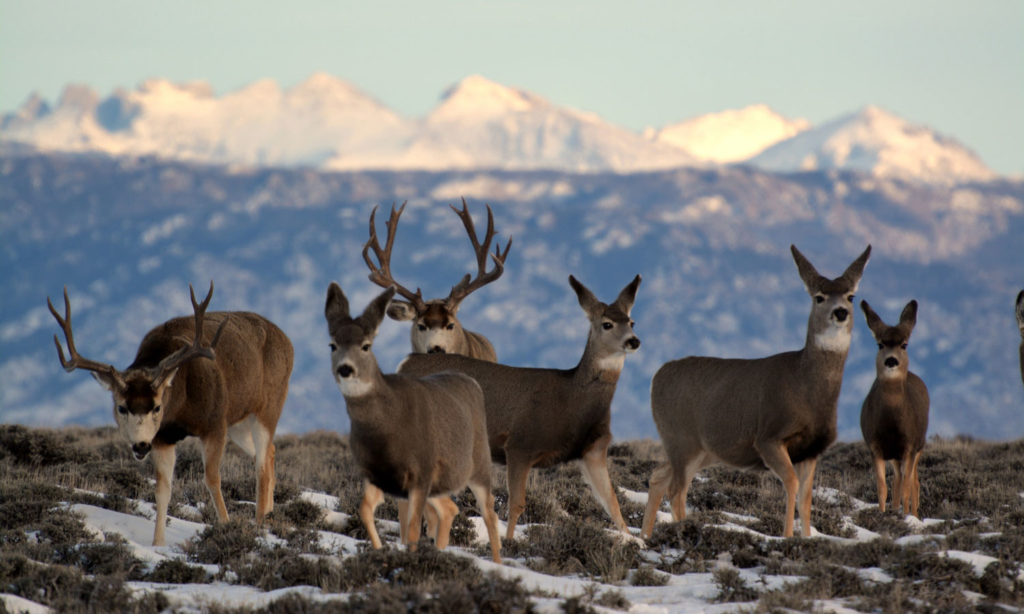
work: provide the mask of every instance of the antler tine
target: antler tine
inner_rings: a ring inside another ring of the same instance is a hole
[[[179,366],[192,358],[203,357],[213,360],[215,356],[213,348],[217,345],[221,334],[227,322],[227,317],[222,320],[209,346],[203,346],[201,342],[205,312],[212,298],[214,287],[213,281],[211,280],[209,292],[203,302],[197,303],[193,286],[189,283],[190,296],[194,311],[194,335],[192,344],[184,347],[164,358],[153,370],[153,377],[154,385],[158,385],[172,372]]]
[[[448,299],[449,304],[457,304],[469,294],[479,288],[498,279],[503,273],[504,262],[510,250],[512,241],[510,238],[503,252],[500,243],[496,245],[495,253],[489,254],[490,243],[497,234],[494,227],[493,212],[490,206],[485,204],[488,215],[487,227],[483,243],[479,241],[465,198],[462,198],[462,210],[458,209],[453,205],[449,205],[462,220],[474,250],[478,266],[477,276],[473,280],[468,273],[452,289]],[[490,272],[486,271],[488,255],[494,260],[495,266]]]
[[[50,312],[63,330],[69,351],[68,358],[66,358],[58,336],[54,334],[54,340],[62,367],[68,372],[81,368],[85,370],[97,372],[105,372],[116,378],[118,372],[112,365],[84,358],[77,352],[73,337],[70,303],[66,286],[63,290],[65,309],[65,317],[61,317],[53,305],[51,299],[47,296],[47,302]]]
[[[414,304],[418,312],[426,309],[420,288],[414,293],[394,280],[390,267],[391,254],[394,244],[398,222],[407,204],[407,200],[396,210],[393,204],[390,217],[385,224],[388,232],[384,247],[381,248],[376,231],[375,214],[377,210],[376,205],[372,210],[369,223],[369,238],[364,246],[362,253],[364,260],[370,271],[369,280],[382,287],[387,288],[394,286],[399,294]],[[379,264],[375,265],[368,254],[372,248]]]

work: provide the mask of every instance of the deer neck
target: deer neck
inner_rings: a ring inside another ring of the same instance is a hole
[[[388,422],[389,418],[386,414],[386,409],[391,403],[391,394],[383,375],[378,368],[357,384],[349,389],[349,394],[343,393],[350,418],[353,422],[374,423]]]
[[[597,346],[589,337],[588,342],[580,361],[574,370],[574,378],[579,386],[601,385],[615,387],[624,365],[625,351],[610,352]]]

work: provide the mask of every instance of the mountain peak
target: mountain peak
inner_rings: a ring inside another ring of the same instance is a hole
[[[497,83],[479,75],[472,75],[463,79],[444,92],[441,103],[431,117],[470,115],[490,115],[511,112],[523,112],[535,107],[542,101],[532,94]]]
[[[754,104],[743,108],[706,114],[683,121],[646,134],[652,140],[682,149],[699,160],[721,164],[737,162],[751,158],[773,144],[789,138],[809,128],[808,120],[786,118],[764,104]]]

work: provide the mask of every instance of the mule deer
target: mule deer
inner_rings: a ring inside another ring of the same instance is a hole
[[[500,540],[491,487],[490,451],[487,442],[483,393],[477,383],[463,374],[445,373],[424,377],[381,373],[371,348],[374,338],[396,289],[385,290],[356,318],[350,317],[348,301],[339,285],[332,283],[328,290],[325,312],[330,337],[332,372],[345,400],[351,423],[350,438],[353,455],[364,473],[366,485],[359,515],[376,549],[382,546],[374,524],[374,513],[385,493],[409,500],[400,520],[403,541],[413,550],[419,539],[423,510],[428,498],[441,519],[435,537],[439,549],[445,547],[457,507],[447,496],[470,486],[488,530],[493,561],[500,562]]]
[[[228,515],[221,491],[220,465],[228,437],[255,459],[257,471],[256,514],[258,523],[272,511],[275,477],[273,436],[286,398],[294,351],[288,337],[275,325],[258,314],[243,312],[205,312],[213,293],[213,282],[203,303],[198,304],[190,284],[194,316],[174,318],[148,332],[140,344],[134,361],[125,371],[79,356],[73,340],[70,301],[64,288],[65,314],[62,319],[48,298],[49,309],[64,332],[70,357],[66,359],[58,336],[54,337],[62,366],[68,372],[78,369],[89,370],[101,385],[112,393],[116,423],[121,434],[127,439],[136,458],[142,461],[151,451],[156,472],[156,518],[153,545],[165,546],[165,528],[175,461],[175,443],[188,436],[199,437],[203,450],[205,481],[220,521],[227,521]]]
[[[928,421],[929,397],[926,386],[919,376],[909,371],[907,348],[910,336],[916,322],[917,302],[912,300],[905,307],[896,326],[887,326],[865,300],[861,304],[869,328],[878,345],[876,360],[876,378],[862,406],[860,423],[863,436],[872,454],[874,464],[880,512],[885,511],[887,494],[885,471],[885,462],[889,460],[894,470],[893,491],[893,510],[901,506],[904,512],[916,516],[918,512],[920,485],[917,468],[920,457],[925,444]]]
[[[452,288],[447,298],[424,300],[420,289],[412,292],[394,280],[390,268],[390,261],[399,219],[405,208],[406,202],[397,210],[392,206],[390,218],[386,223],[387,231],[385,247],[381,248],[376,232],[375,207],[370,216],[370,236],[363,249],[363,257],[370,271],[369,280],[384,288],[394,286],[405,301],[392,301],[387,314],[396,321],[412,321],[411,337],[413,353],[453,353],[496,362],[496,354],[490,341],[481,334],[464,329],[456,316],[460,305],[470,293],[496,280],[502,275],[505,261],[511,246],[510,238],[503,252],[498,244],[493,254],[489,254],[490,244],[496,233],[491,208],[487,205],[488,223],[483,242],[479,241],[465,199],[461,199],[463,206],[461,210],[451,207],[460,216],[475,252],[478,268],[476,277],[471,279],[468,273]],[[494,261],[495,267],[487,272],[488,254]],[[372,248],[379,264],[374,264],[369,254]]]
[[[1019,351],[1019,354],[1022,382],[1024,382],[1024,290],[1021,290],[1017,296],[1015,307],[1016,317],[1022,339]]]
[[[812,300],[804,348],[759,359],[729,359],[706,357],[689,357],[665,363],[653,376],[651,388],[652,414],[669,459],[652,472],[641,536],[650,537],[662,499],[668,493],[674,521],[684,520],[687,491],[696,472],[718,462],[742,469],[767,468],[782,480],[787,496],[783,535],[789,538],[793,533],[795,508],[799,491],[803,535],[810,535],[811,490],[817,458],[836,438],[837,403],[853,325],[852,300],[870,253],[870,245],[836,280],[822,277],[794,245],[791,249],[799,274]]]
[[[627,532],[608,472],[607,451],[612,439],[610,428],[610,405],[626,354],[634,352],[640,347],[630,314],[641,279],[638,274],[611,305],[600,302],[589,289],[570,275],[569,282],[590,322],[590,330],[582,358],[577,366],[567,370],[513,367],[457,355],[410,354],[399,367],[399,372],[420,375],[450,371],[465,373],[475,379],[483,389],[487,414],[486,423],[492,459],[507,465],[509,497],[507,537],[512,540],[515,526],[525,507],[526,482],[531,467],[545,467],[580,459],[583,473],[598,500],[620,530]]]

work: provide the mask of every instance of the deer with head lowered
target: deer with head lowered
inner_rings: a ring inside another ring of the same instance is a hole
[[[375,549],[382,546],[374,524],[374,512],[386,493],[408,500],[399,517],[402,540],[413,550],[419,539],[424,505],[429,504],[440,518],[434,537],[438,547],[445,548],[457,507],[448,496],[469,486],[476,498],[489,535],[493,561],[499,562],[500,539],[491,487],[490,449],[487,442],[483,392],[474,380],[460,373],[445,373],[423,377],[381,373],[371,346],[395,289],[389,288],[370,303],[359,317],[351,318],[348,301],[339,285],[332,283],[328,290],[325,312],[330,338],[332,372],[344,398],[351,425],[350,442],[354,456],[365,476],[364,496],[359,514]]]
[[[62,366],[68,372],[78,369],[89,370],[101,385],[112,393],[115,419],[121,434],[127,439],[136,458],[142,460],[151,453],[156,471],[156,520],[153,545],[165,546],[165,529],[175,461],[175,443],[188,436],[199,437],[203,450],[205,481],[221,522],[229,519],[221,491],[220,467],[228,437],[255,459],[257,469],[256,516],[259,522],[273,509],[275,447],[272,440],[286,398],[294,351],[288,337],[275,325],[258,314],[243,312],[223,312],[205,313],[213,294],[213,283],[203,303],[197,303],[190,285],[194,316],[174,318],[150,330],[141,341],[134,362],[124,370],[79,356],[74,344],[69,296],[64,289],[65,314],[62,318],[48,298],[49,309],[64,332],[70,357],[66,358],[58,337],[54,337]]]
[[[800,276],[812,300],[804,348],[759,359],[728,359],[708,357],[688,357],[666,363],[653,376],[651,387],[652,414],[669,460],[653,470],[641,535],[650,538],[663,497],[668,493],[674,521],[684,520],[687,491],[696,472],[717,462],[741,469],[770,469],[783,483],[787,495],[783,536],[792,536],[798,493],[803,535],[810,535],[811,487],[818,457],[836,438],[837,403],[853,325],[853,297],[870,253],[870,245],[836,280],[822,277],[794,245],[790,248]]]
[[[885,470],[885,461],[890,461],[894,469],[893,492],[893,510],[902,506],[904,513],[918,516],[920,485],[917,468],[925,443],[928,423],[929,397],[926,386],[920,377],[908,370],[909,363],[907,349],[910,336],[916,322],[917,302],[912,300],[905,307],[896,326],[887,326],[865,300],[860,302],[868,325],[878,345],[876,360],[876,378],[862,406],[860,423],[863,436],[872,454],[876,476],[879,510],[885,512],[887,493]]]
[[[1022,338],[1019,350],[1020,356],[1019,356],[1021,372],[1022,382],[1024,382],[1024,290],[1021,290],[1018,294],[1016,299],[1015,308],[1016,319],[1018,324],[1020,333]]]
[[[568,370],[514,367],[452,354],[410,354],[399,367],[399,373],[422,375],[451,371],[465,373],[477,381],[483,390],[486,410],[486,425],[492,460],[507,465],[509,497],[507,537],[513,539],[515,526],[524,509],[527,478],[531,467],[546,467],[579,459],[584,476],[598,500],[620,530],[628,532],[608,473],[607,452],[612,438],[610,430],[610,404],[627,354],[636,351],[640,346],[630,314],[641,279],[639,275],[609,304],[601,303],[592,292],[570,275],[569,282],[590,322],[590,329],[583,355],[577,366]]]
[[[479,240],[464,198],[462,210],[451,207],[461,219],[474,249],[479,271],[474,279],[468,273],[452,288],[447,298],[424,300],[420,288],[413,293],[393,279],[390,267],[390,261],[399,219],[405,209],[406,203],[396,210],[393,206],[387,223],[387,236],[383,249],[377,239],[375,218],[376,206],[372,211],[369,224],[370,236],[363,249],[363,257],[370,271],[369,280],[384,288],[394,286],[405,301],[392,301],[387,315],[397,321],[412,321],[411,337],[413,353],[445,353],[458,354],[493,362],[497,360],[495,351],[489,340],[481,334],[464,329],[456,316],[460,305],[470,293],[498,279],[502,274],[511,243],[511,238],[503,251],[498,244],[493,254],[488,253],[495,233],[492,209],[487,205],[488,221],[483,243]],[[488,255],[494,262],[494,268],[487,271]],[[371,249],[376,257],[377,264],[369,257]]]

